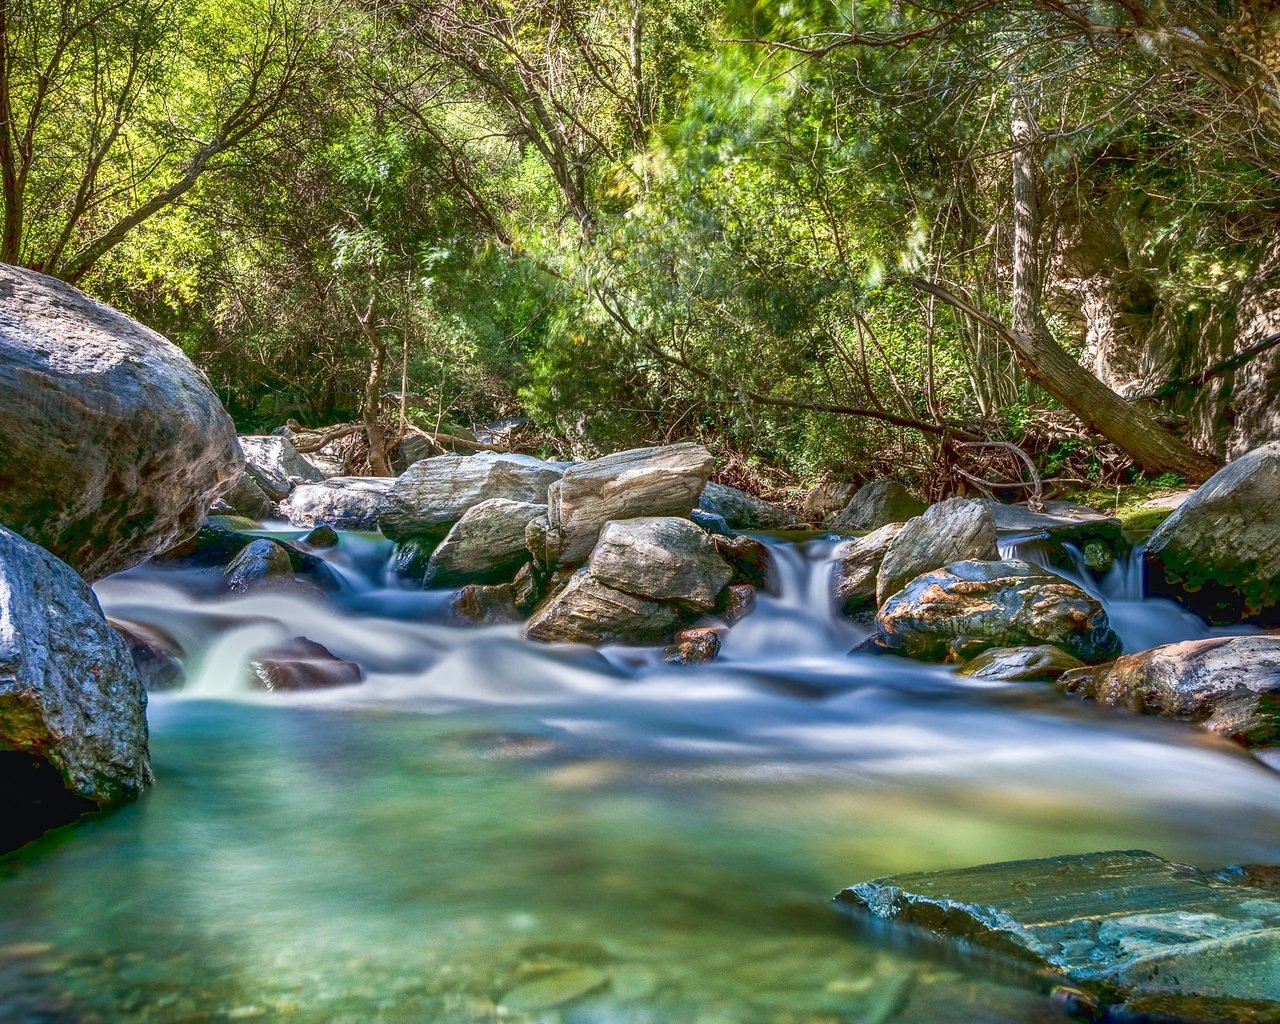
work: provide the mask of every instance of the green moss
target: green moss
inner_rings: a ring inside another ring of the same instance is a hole
[[[1113,516],[1121,522],[1124,531],[1130,533],[1150,533],[1172,514],[1173,509],[1151,503],[1178,493],[1179,489],[1149,484],[1134,484],[1116,488],[1100,488],[1068,495],[1068,499]]]

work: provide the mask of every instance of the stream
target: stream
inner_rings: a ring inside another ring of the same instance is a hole
[[[827,905],[839,888],[877,875],[1076,852],[1137,848],[1204,867],[1280,860],[1280,776],[1232,745],[1183,725],[1107,712],[1062,697],[1049,685],[973,683],[946,667],[848,652],[869,630],[833,615],[827,592],[833,537],[793,543],[770,539],[777,585],[727,637],[719,661],[695,668],[664,665],[659,650],[550,648],[523,641],[517,626],[465,627],[450,621],[447,593],[400,589],[388,574],[389,545],[374,535],[348,534],[325,557],[344,582],[337,595],[220,595],[209,573],[145,566],[96,585],[107,615],[164,629],[193,654],[186,689],[149,700],[155,789],[137,803],[51,834],[0,861],[0,1020],[16,1023],[286,1021],[298,1024],[519,1021],[577,1024],[920,1024],[1067,1020],[1047,992],[856,932]],[[365,668],[365,684],[315,693],[263,693],[248,686],[246,665],[253,650],[302,634]],[[1103,600],[1128,650],[1209,634],[1202,622],[1171,604],[1143,599],[1134,558],[1101,579],[1078,578]],[[1035,541],[1013,539],[1005,550],[1036,561]]]

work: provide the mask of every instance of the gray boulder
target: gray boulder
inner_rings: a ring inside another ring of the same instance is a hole
[[[715,463],[711,454],[701,445],[683,443],[665,446],[632,450],[571,466],[548,491],[548,518],[544,550],[534,551],[535,559],[546,566],[583,564],[607,522],[641,517],[678,516],[687,517],[698,501]]]
[[[858,484],[848,481],[826,480],[817,484],[806,493],[802,501],[802,509],[808,521],[814,523],[822,523],[848,505],[858,489]]]
[[[1251,747],[1280,745],[1280,635],[1251,635],[1204,639],[1171,644],[1120,657],[1111,664],[1069,672],[1058,683],[1065,691],[1087,697],[1107,706],[1174,717],[1202,724],[1207,729]]]
[[[274,512],[272,502],[253,475],[246,470],[241,472],[233,485],[221,495],[210,508],[210,513],[216,515],[233,515],[247,518],[254,521],[260,521],[270,518]]]
[[[563,471],[554,465],[526,455],[482,452],[472,456],[447,455],[424,459],[414,463],[400,476],[378,505],[378,523],[384,534],[395,540],[423,537],[439,539],[472,507],[491,498],[504,498],[515,502],[546,503],[549,486],[559,481]]]
[[[244,545],[224,571],[223,575],[225,588],[234,593],[243,593],[266,582],[292,579],[293,567],[289,551],[281,545],[267,538],[258,538]]]
[[[994,648],[984,651],[961,668],[960,675],[982,680],[1013,682],[1052,681],[1071,670],[1085,667],[1082,661],[1051,645],[1038,645],[1028,647]]]
[[[1233,461],[1209,479],[1153,532],[1149,539],[1145,556],[1148,593],[1176,599],[1212,622],[1226,623],[1248,618],[1273,623],[1280,621],[1280,472],[1280,442],[1270,442]]]
[[[708,611],[715,607],[718,598],[734,573],[718,554],[712,538],[689,520],[673,517],[646,517],[607,523],[590,557],[587,568],[593,578],[606,586],[650,600],[672,602],[690,610]]]
[[[893,540],[881,563],[877,578],[877,604],[881,605],[909,582],[923,574],[957,561],[976,559],[993,561],[999,558],[995,524],[990,511],[982,501],[952,498],[931,507],[922,515],[907,522]]]
[[[493,498],[482,502],[467,510],[431,555],[423,582],[429,586],[443,587],[469,583],[493,583],[511,580],[523,564],[529,561],[530,554],[525,544],[525,531],[530,521],[546,513],[547,505]]]
[[[88,811],[134,797],[151,782],[144,690],[124,639],[108,625],[90,588],[67,564],[11,531],[0,526],[0,811],[0,850],[9,850]]]
[[[288,437],[277,435],[246,435],[239,438],[241,448],[244,453],[246,471],[272,501],[280,501],[286,498],[297,483],[320,482],[325,477],[298,452]]]
[[[347,454],[352,436],[348,435],[322,443],[319,448],[305,451],[323,440],[323,432],[304,429],[295,430],[287,425],[272,430],[272,436],[284,437],[296,448],[296,454],[321,480],[347,475]],[[291,474],[309,482],[315,479],[311,471]]]
[[[395,480],[385,477],[334,477],[319,483],[298,484],[279,508],[279,513],[294,526],[303,527],[327,526],[340,529],[371,531],[377,529],[378,522],[377,515],[379,503],[391,490]]]
[[[896,481],[888,478],[881,478],[867,483],[860,487],[849,502],[834,518],[830,525],[842,529],[873,531],[892,523],[904,523],[926,512],[926,503],[912,494]]]
[[[704,512],[720,516],[730,528],[742,530],[765,530],[782,529],[796,525],[796,517],[784,509],[734,487],[713,482],[707,482],[701,494],[698,505]]]
[[[233,424],[200,371],[168,340],[62,281],[0,263],[0,515],[0,521],[55,554],[91,581],[137,564],[193,534],[216,497],[234,482],[242,464]]]
[[[673,604],[646,599],[610,587],[583,570],[578,570],[564,588],[546,601],[526,624],[524,632],[527,638],[543,642],[566,642],[596,645],[609,644],[641,645],[663,643],[671,638],[682,618],[680,610]]]
[[[1116,657],[1121,647],[1099,602],[1072,583],[1043,568],[1015,560],[997,561],[967,560],[919,576],[890,598],[877,615],[881,646],[913,657],[936,660],[951,657],[963,660],[992,647],[1051,644],[1085,662],[1094,663]]]
[[[891,545],[904,525],[900,523],[890,523],[861,538],[843,543],[834,552],[831,581],[834,601],[843,615],[854,615],[875,609],[877,605],[877,582],[882,562]]]

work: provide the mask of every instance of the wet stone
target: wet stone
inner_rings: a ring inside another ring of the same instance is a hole
[[[338,658],[323,645],[303,637],[296,637],[255,656],[249,664],[253,682],[261,688],[270,691],[294,691],[352,685],[363,681],[363,672],[355,663]]]
[[[716,630],[708,627],[696,627],[682,630],[677,633],[673,643],[665,651],[664,659],[668,664],[685,665],[706,663],[712,661],[718,656],[721,646],[721,640]]]

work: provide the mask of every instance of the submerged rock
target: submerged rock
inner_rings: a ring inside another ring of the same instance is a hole
[[[1172,597],[1212,622],[1220,624],[1255,618],[1269,624],[1280,622],[1280,462],[1280,442],[1271,442],[1233,461],[1209,479],[1153,532],[1145,553],[1147,589],[1152,596]]]
[[[846,506],[837,513],[831,523],[833,527],[851,530],[875,531],[889,524],[902,524],[926,512],[926,504],[897,482],[886,477],[868,482],[858,489]]]
[[[532,557],[525,544],[525,533],[530,521],[546,513],[546,505],[493,497],[467,510],[432,554],[426,568],[424,581],[426,585],[440,587],[468,583],[491,583],[510,580],[521,566]]]
[[[796,524],[795,516],[778,506],[734,487],[713,482],[706,482],[698,502],[699,508],[707,513],[720,516],[730,528],[738,530],[764,530],[783,529]]]
[[[280,514],[294,526],[301,527],[327,526],[345,530],[373,531],[378,527],[377,509],[379,501],[390,491],[394,481],[386,477],[334,477],[322,482],[297,485],[280,507]]]
[[[831,582],[834,601],[842,614],[851,616],[877,608],[877,582],[883,560],[894,540],[903,527],[902,523],[890,523],[863,537],[842,543],[834,553]]]
[[[877,616],[881,645],[890,650],[923,659],[968,658],[988,648],[1030,644],[1051,644],[1088,663],[1115,658],[1121,646],[1099,602],[1072,583],[1043,568],[1016,560],[994,561],[967,560],[917,577],[888,601]]]
[[[836,900],[862,920],[889,923],[926,942],[948,942],[1074,983],[1106,1007],[1153,1018],[1235,1021],[1274,1020],[1280,1001],[1280,888],[1254,881],[1248,873],[1229,869],[1213,876],[1138,850],[1067,856],[881,878],[845,889]]]
[[[565,470],[562,478],[548,490],[548,515],[543,549],[532,551],[537,561],[546,566],[576,566],[586,561],[607,521],[648,517],[687,517],[698,501],[715,463],[711,454],[701,445],[684,443],[665,446],[637,449],[574,465]]]
[[[560,479],[563,469],[528,455],[482,452],[472,456],[446,455],[423,459],[409,466],[379,503],[377,516],[379,525],[385,535],[397,541],[419,538],[438,540],[474,506],[493,498],[537,504],[547,502],[548,487]]]
[[[203,375],[169,340],[60,280],[0,263],[0,521],[63,560],[91,581],[140,563],[195,533],[212,502],[235,481],[243,465],[232,422]]]
[[[1106,706],[1125,708],[1134,712],[1160,714],[1200,723],[1208,730],[1228,737],[1247,746],[1271,746],[1280,744],[1280,635],[1252,635],[1203,639],[1165,645],[1121,657],[1107,665],[1070,672],[1059,681],[1064,690],[1090,698]]]
[[[994,648],[984,651],[960,668],[960,674],[976,679],[1013,682],[1024,681],[1053,681],[1069,670],[1086,667],[1079,659],[1052,645],[1037,645],[1028,647],[1006,648]]]
[[[922,515],[907,522],[893,539],[881,562],[877,578],[876,604],[881,605],[918,576],[954,562],[965,560],[993,561],[999,558],[995,524],[989,508],[982,501],[959,498],[952,498],[931,507]]]
[[[108,625],[89,586],[67,564],[10,530],[0,529],[0,851],[15,848],[50,828],[65,824],[87,811],[108,806],[139,794],[151,781],[144,690],[124,639]]]
[[[692,610],[708,611],[714,607],[721,592],[734,573],[719,555],[711,537],[687,519],[672,517],[647,517],[609,522],[601,534],[588,562],[588,570],[595,579],[608,586],[650,600],[671,602]]]
[[[572,576],[567,586],[546,601],[525,626],[525,637],[544,642],[570,642],[596,645],[609,644],[640,645],[662,643],[670,639],[682,616],[680,610],[671,604],[647,599],[608,586],[583,569]]]
[[[272,580],[292,579],[293,567],[288,551],[281,545],[267,538],[258,538],[245,545],[226,568],[223,575],[226,589],[234,593],[243,593],[256,586]]]
[[[267,691],[294,691],[352,685],[362,682],[364,678],[363,672],[357,664],[337,657],[323,645],[304,637],[296,637],[256,655],[250,661],[250,671],[254,684]]]

